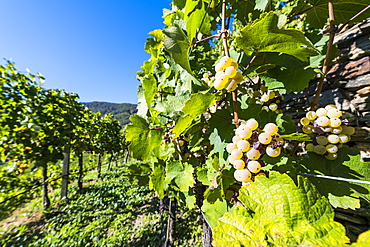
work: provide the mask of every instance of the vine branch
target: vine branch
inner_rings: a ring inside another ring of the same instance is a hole
[[[322,75],[319,82],[317,87],[315,96],[313,101],[310,107],[312,111],[314,109],[315,109],[319,99],[322,89],[324,82],[324,80],[327,74],[329,66],[329,61],[331,56],[334,37],[335,36],[334,9],[333,5],[332,0],[328,0],[329,22],[330,20],[329,26],[330,24],[330,34],[326,52],[326,56],[324,62],[322,70]]]

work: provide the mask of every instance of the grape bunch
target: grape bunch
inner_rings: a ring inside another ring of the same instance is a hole
[[[253,177],[259,173],[263,164],[263,161],[259,159],[265,154],[271,157],[276,157],[280,155],[284,140],[278,135],[278,127],[273,123],[267,123],[262,130],[258,128],[258,122],[254,119],[250,119],[247,121],[242,121],[240,126],[235,131],[235,135],[232,139],[232,143],[227,144],[226,149],[229,154],[230,154],[228,160],[233,166],[236,169],[234,173],[234,178],[238,181],[245,183],[251,182]]]
[[[262,105],[262,109],[266,110],[267,111],[272,110],[270,111],[275,111],[278,113],[282,113],[281,108],[284,98],[284,96],[280,94],[278,90],[269,90],[267,86],[256,84],[255,85],[251,86],[247,89],[247,93],[250,97],[248,99],[248,103],[258,104]]]
[[[342,112],[334,105],[328,105],[323,108],[320,108],[315,111],[310,111],[306,113],[306,116],[301,119],[300,122],[302,126],[302,132],[312,135],[312,143],[308,143],[305,147],[306,151],[310,152],[314,152],[320,155],[324,155],[327,159],[334,160],[338,157],[337,152],[340,147],[345,143],[350,142],[350,137],[355,131],[354,127],[348,126],[348,121],[342,118]]]
[[[220,90],[225,89],[228,91],[234,91],[237,87],[238,84],[243,80],[243,76],[242,73],[237,71],[238,69],[238,63],[234,61],[234,59],[230,57],[225,56],[224,55],[216,65],[215,68],[216,73],[215,77],[211,77],[212,74],[209,72],[204,74],[202,80],[204,80],[209,86],[213,85],[215,89]]]

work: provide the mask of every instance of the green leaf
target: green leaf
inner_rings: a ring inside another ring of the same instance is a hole
[[[231,212],[230,208],[229,208],[227,203],[225,200],[221,201],[216,201],[216,202],[212,204],[210,203],[206,200],[204,200],[203,203],[201,210],[202,210],[208,222],[212,228],[218,226],[218,219],[222,217],[226,212]]]
[[[300,171],[304,173],[325,175],[341,178],[365,180],[370,181],[370,174],[369,163],[360,162],[360,156],[356,154],[359,152],[346,146],[343,147],[338,150],[338,158],[332,161],[327,159],[323,156],[311,152],[307,153],[309,157],[302,159],[301,165],[297,171]],[[335,207],[349,208],[354,209],[359,207],[359,197],[361,196],[369,200],[370,198],[370,186],[361,184],[357,184],[341,181],[326,179],[322,178],[308,177],[317,187],[321,194],[325,195],[329,200],[331,204]]]
[[[263,11],[266,10],[267,7],[271,1],[272,0],[256,0],[256,2],[255,9]]]
[[[159,155],[161,142],[162,142],[163,129],[155,129],[153,130],[149,129],[149,125],[144,118],[138,115],[134,115],[130,117],[131,124],[127,126],[127,130],[126,141],[130,141],[129,149],[133,152],[133,157],[137,159],[144,160],[151,159],[153,154]]]
[[[204,93],[196,93],[192,95],[191,94],[190,100],[186,101],[182,111],[186,115],[179,120],[176,125],[172,131],[175,135],[175,137],[178,137],[182,132],[188,128],[194,119],[206,111],[213,103],[215,99],[215,95],[214,94]]]
[[[357,240],[356,242],[351,244],[350,246],[357,247],[368,247],[370,242],[370,230],[369,230],[365,232],[364,232],[359,235]]]
[[[349,241],[345,234],[345,229],[341,224],[334,221],[334,212],[326,198],[322,197],[311,183],[306,179],[302,177],[298,177],[298,187],[288,175],[275,172],[270,172],[270,178],[259,176],[253,184],[241,188],[239,199],[249,210],[237,205],[233,213],[226,213],[223,217],[219,219],[219,225],[213,229],[214,242],[214,246],[278,246],[339,246]]]
[[[272,12],[268,12],[264,17],[257,21],[244,27],[241,31],[241,37],[237,37],[237,44],[246,54],[250,55],[254,52],[275,52],[288,54],[306,62],[308,57],[317,55],[318,53],[309,40],[304,36],[302,32],[292,29],[278,29],[278,16]]]
[[[186,28],[188,36],[188,38],[191,42],[196,36],[197,32],[198,31],[202,30],[204,34],[205,33],[208,34],[211,26],[210,23],[208,15],[205,9],[205,4],[203,1],[195,0],[188,0],[187,2],[186,0],[185,12]]]
[[[149,188],[151,189],[155,189],[155,190],[157,193],[159,198],[163,198],[164,197],[165,187],[165,168],[163,164],[159,163],[154,163],[154,168],[152,173],[150,176]]]
[[[166,50],[171,53],[171,55],[175,62],[177,63],[183,68],[190,73],[192,73],[190,66],[188,55],[190,48],[190,43],[182,30],[179,26],[171,26],[163,30],[163,32],[166,36],[164,39],[163,44]]]
[[[192,166],[187,163],[183,163],[174,161],[175,162],[167,162],[166,165],[166,176],[165,180],[167,184],[174,183],[178,188],[181,192],[186,192],[190,189],[188,188],[194,186],[194,179],[193,175],[194,169]]]
[[[363,9],[368,6],[369,2],[368,0],[334,0],[333,3],[335,24],[345,23]],[[305,8],[302,9],[302,13],[304,11],[306,15],[306,20],[312,28],[323,28],[327,24],[328,14],[328,4],[327,0],[309,0]],[[362,21],[368,17],[368,15],[364,14],[356,18],[356,22]]]
[[[144,89],[144,94],[145,100],[147,104],[147,105],[149,109],[151,105],[155,95],[157,91],[157,82],[154,76],[150,74],[145,77],[144,77],[142,81],[142,85]]]

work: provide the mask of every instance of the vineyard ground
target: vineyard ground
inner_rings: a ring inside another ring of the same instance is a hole
[[[79,193],[76,183],[72,183],[69,193],[69,201],[59,199],[60,190],[52,191],[51,196],[53,203],[52,208],[42,213],[41,199],[35,199],[14,211],[11,216],[0,222],[0,246],[11,246],[159,246],[161,242],[161,220],[159,212],[159,201],[147,187],[133,186],[127,177],[121,176],[125,169],[116,169],[108,172],[104,166],[101,180],[97,180],[97,171],[92,171],[85,176],[83,192]],[[198,215],[197,211],[180,208],[176,224],[176,246],[201,246],[201,225],[197,219]]]

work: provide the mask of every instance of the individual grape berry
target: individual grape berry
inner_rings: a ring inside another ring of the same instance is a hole
[[[250,147],[250,143],[248,141],[244,140],[240,140],[237,144],[237,148],[243,152],[244,152],[248,151]]]
[[[245,165],[245,162],[242,160],[235,160],[233,163],[233,167],[237,170],[244,169]]]
[[[251,160],[253,161],[249,161],[247,164],[247,168],[250,172],[254,173],[258,173],[261,169],[261,165],[260,162],[259,162],[256,160]]]
[[[216,78],[214,84],[215,89],[220,90],[221,90],[226,87],[226,86],[228,83],[228,78],[226,74],[220,74],[218,77],[216,74]]]
[[[246,126],[248,126],[252,131],[257,129],[258,127],[258,122],[254,119],[250,119],[246,122]]]
[[[320,116],[322,117],[318,117],[315,121],[318,125],[323,127],[328,126],[330,122],[329,120],[330,119],[325,116]]]
[[[347,135],[353,135],[355,132],[355,128],[351,126],[347,126]]]
[[[274,91],[270,90],[268,90],[268,93],[269,99],[273,99],[276,95],[276,93]]]
[[[314,145],[311,143],[307,143],[309,144],[306,144],[305,148],[307,152],[313,152],[314,150]]]
[[[309,125],[311,121],[307,118],[303,117],[305,118],[301,118],[300,122],[302,124],[300,125],[307,126]]]
[[[328,144],[328,140],[326,136],[317,136],[316,138],[316,142],[320,145],[324,145]]]
[[[235,135],[232,139],[232,141],[235,145],[236,144],[242,139],[240,137],[236,135],[236,137]]]
[[[330,144],[326,146],[326,149],[328,153],[337,153],[338,149],[338,147],[337,146],[333,144]]]
[[[350,138],[348,135],[343,134],[339,134],[338,137],[340,143],[345,143],[349,142]]]
[[[330,118],[330,123],[329,125],[334,128],[335,128],[339,127],[342,123],[341,119],[337,118]]]
[[[263,144],[269,144],[272,140],[272,138],[270,134],[268,133],[262,133],[258,136],[258,140]]]
[[[247,182],[251,181],[252,174],[251,173],[248,169],[242,169],[240,170],[235,170],[234,175],[234,177],[237,181],[242,182]]]
[[[237,145],[233,143],[229,143],[228,145],[227,143],[226,150],[229,154],[230,153],[233,152],[231,151],[237,148]]]
[[[324,108],[320,108],[315,111],[317,112],[315,112],[318,117],[323,116],[327,116],[327,110]]]
[[[302,126],[302,131],[307,134],[309,134],[313,132],[314,127],[312,125],[308,125],[306,126]]]
[[[318,154],[321,155],[326,153],[326,147],[322,145],[316,145],[315,147],[314,145],[314,149],[313,151]]]
[[[234,163],[236,159],[232,156],[230,156],[232,155],[228,156],[228,159],[229,163],[233,164]]]
[[[327,139],[329,143],[334,144],[338,143],[339,141],[339,136],[334,134],[331,134],[327,136]]]
[[[310,120],[315,120],[317,116],[315,112],[314,111],[310,111],[306,113],[306,118],[308,118]]]
[[[216,63],[215,69],[217,72],[225,69],[231,65],[232,61],[233,61],[235,60],[230,57],[224,56],[224,58],[223,56],[217,64]]]
[[[332,128],[331,132],[334,134],[340,134],[342,131],[342,126],[339,126],[335,128]]]
[[[268,106],[271,111],[276,111],[278,109],[278,105],[275,103],[273,103]]]
[[[261,102],[265,102],[269,101],[269,95],[267,94],[263,94],[260,99]]]
[[[270,144],[266,149],[266,154],[271,157],[277,157],[279,156],[281,152],[281,148],[279,147],[273,148],[272,144],[271,146]]]
[[[328,110],[327,115],[329,118],[338,118],[342,116],[342,112],[338,109],[333,108],[333,109]]]
[[[236,132],[241,139],[247,139],[251,137],[252,133],[252,131],[247,125],[243,124],[238,127],[237,132]]]
[[[266,106],[262,106],[262,110],[269,111],[269,107],[265,105]]]
[[[330,105],[325,106],[325,108],[328,112],[330,109],[336,109],[338,108],[334,105],[332,104],[328,104]]]
[[[233,67],[235,66],[230,66],[225,69],[225,74],[229,77],[231,78],[235,76],[237,72],[235,68]]]
[[[238,85],[243,79],[243,76],[241,72],[236,72],[235,76],[234,77],[230,77],[237,82]]]
[[[232,91],[236,90],[237,86],[238,83],[234,80],[231,80],[229,84],[226,86],[226,90],[231,92]]]
[[[247,154],[247,158],[251,160],[257,160],[259,159],[261,155],[260,151],[255,149],[256,148],[253,148],[249,150],[246,154]]]
[[[243,152],[238,149],[234,149],[233,151],[232,149],[231,156],[236,159],[240,159],[242,157],[243,153]]]
[[[322,131],[328,133],[332,131],[332,127],[327,126],[325,127],[320,127]]]
[[[329,154],[325,155],[325,159],[326,158],[329,160],[335,160],[338,156],[338,154],[336,153],[327,153]]]
[[[342,134],[347,134],[348,133],[348,129],[349,127],[345,125],[340,126],[342,127],[341,135]]]
[[[272,123],[267,123],[264,127],[264,129],[263,129],[265,133],[267,133],[271,135],[275,135],[278,131],[278,126],[276,124]]]

